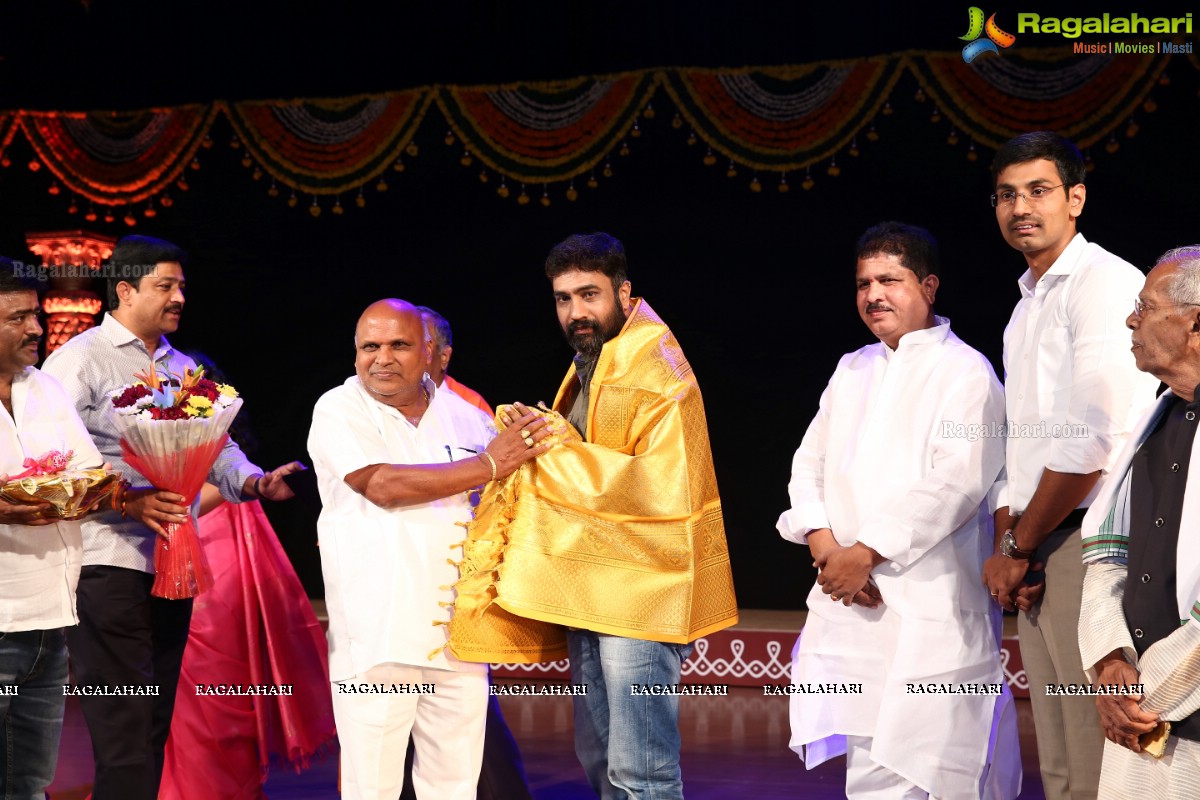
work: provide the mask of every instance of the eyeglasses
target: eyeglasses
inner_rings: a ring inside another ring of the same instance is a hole
[[[1142,319],[1146,313],[1158,310],[1157,307],[1146,304],[1139,298],[1135,298],[1134,305],[1133,315]],[[1200,306],[1200,303],[1170,303],[1168,307],[1195,306]]]
[[[1000,206],[1013,206],[1019,195],[1028,205],[1036,205],[1049,196],[1052,191],[1058,188],[1062,188],[1065,184],[1060,184],[1056,186],[1038,186],[1031,189],[1026,193],[1008,190],[990,195],[990,203],[993,208]]]

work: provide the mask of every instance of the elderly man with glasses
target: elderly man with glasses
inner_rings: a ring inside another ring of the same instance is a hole
[[[1095,698],[1106,739],[1100,778],[1100,797],[1153,796],[1165,800],[1200,797],[1200,529],[1200,450],[1194,446],[1200,416],[1200,245],[1164,253],[1149,275],[1126,324],[1132,331],[1132,350],[1137,367],[1170,387],[1139,423],[1083,522],[1083,548],[1086,571],[1079,631],[1080,651],[1089,676],[1099,687],[1116,687],[1118,691]]]
[[[1084,514],[1097,494],[1099,477],[1111,468],[1134,420],[1153,400],[1158,381],[1137,370],[1127,350],[1124,318],[1142,283],[1142,274],[1133,266],[1084,239],[1076,227],[1087,197],[1084,161],[1072,142],[1045,130],[1015,137],[999,149],[992,167],[995,193],[990,197],[1003,238],[1024,255],[1028,268],[1018,281],[1021,296],[1003,335],[1007,417],[1006,482],[998,486],[995,553],[984,563],[983,580],[995,601],[1005,608],[1021,607],[1018,623],[1021,653],[1029,682],[1043,784],[1047,800],[1081,800],[1095,797],[1103,738],[1094,705],[1077,697],[1052,695],[1045,687],[1085,683],[1077,636],[1083,576],[1079,530]],[[1036,584],[1044,563],[1044,593],[1038,599],[1022,584]]]

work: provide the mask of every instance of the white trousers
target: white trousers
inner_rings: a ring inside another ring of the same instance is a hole
[[[872,741],[871,737],[846,736],[847,756],[846,796],[852,800],[936,800],[918,786],[872,760],[870,753]]]
[[[349,686],[378,685],[405,687],[432,685],[433,693],[404,692],[391,694],[342,691],[338,683],[333,683],[333,708],[341,751],[341,784],[343,800],[395,800],[403,789],[405,756],[410,732],[415,746],[413,785],[418,800],[474,800],[481,767],[488,694],[487,672],[458,672],[388,663],[371,668],[365,675],[343,682]]]

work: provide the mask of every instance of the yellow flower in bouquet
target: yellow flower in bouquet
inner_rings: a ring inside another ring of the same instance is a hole
[[[184,411],[191,417],[210,417],[213,413],[213,402],[206,397],[201,395],[191,395],[187,399],[183,407]]]

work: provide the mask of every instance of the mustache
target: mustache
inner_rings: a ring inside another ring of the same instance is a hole
[[[25,347],[31,344],[39,344],[41,340],[41,336],[28,336],[23,338],[20,347]]]
[[[871,313],[877,311],[892,311],[894,310],[885,305],[877,303],[872,303],[867,306],[866,311],[867,313]]]
[[[172,303],[164,308],[164,312],[181,312],[183,306],[179,303]]]
[[[598,320],[591,320],[585,319],[571,322],[568,326],[568,333],[574,334],[581,328],[590,328],[594,331],[599,331],[600,325]]]

